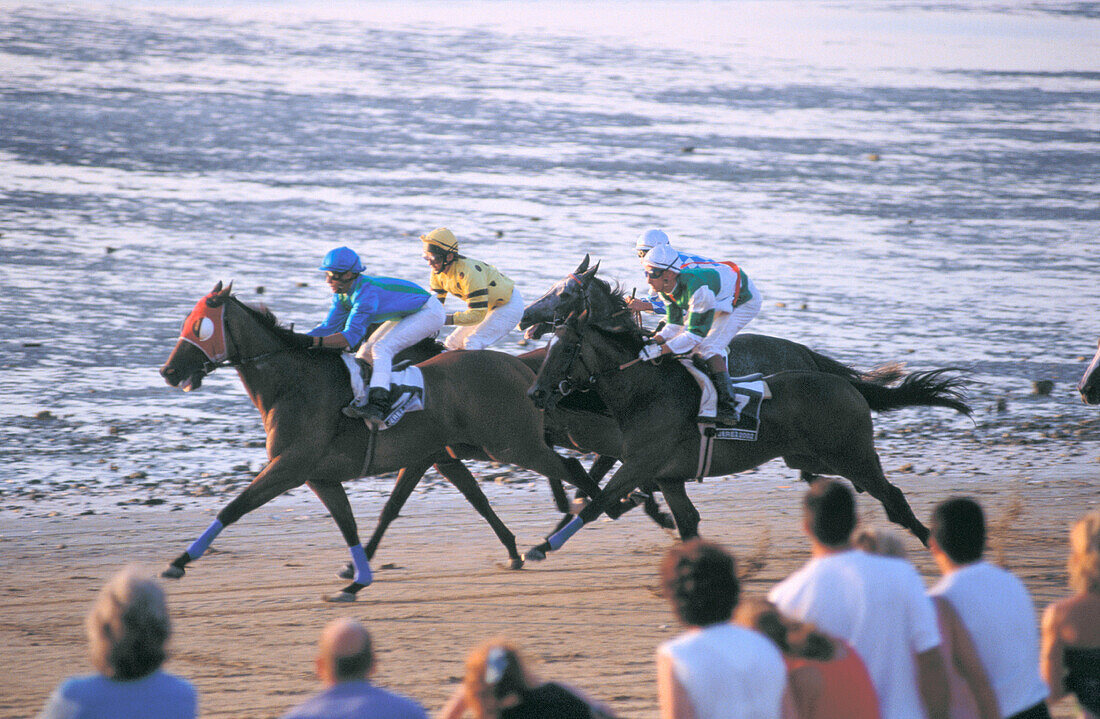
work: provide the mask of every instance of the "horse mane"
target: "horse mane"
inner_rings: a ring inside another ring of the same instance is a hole
[[[264,304],[253,305],[242,300],[234,294],[229,297],[234,300],[265,328],[274,334],[279,340],[288,345],[292,344],[292,339],[295,332],[292,325],[288,326],[281,323],[270,309]]]
[[[627,305],[628,299],[625,288],[618,283],[613,287],[609,282],[593,275],[592,284],[598,284],[612,306],[608,316],[590,317],[590,326],[609,339],[627,344],[635,352],[639,351],[645,340],[644,330],[635,319],[635,314]],[[613,320],[612,324],[605,323]]]

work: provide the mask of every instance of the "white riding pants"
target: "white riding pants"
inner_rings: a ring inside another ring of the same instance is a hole
[[[728,346],[733,337],[757,315],[762,307],[763,296],[749,280],[748,287],[753,296],[751,300],[735,308],[729,313],[716,311],[711,327],[704,339],[696,347],[692,353],[706,360],[714,356],[720,355],[724,358],[728,356]]]
[[[391,320],[383,323],[360,347],[356,353],[357,357],[371,363],[373,367],[370,386],[389,389],[393,357],[399,352],[426,338],[434,336],[443,326],[446,319],[446,314],[442,304],[432,295],[419,310],[398,320]]]
[[[516,326],[522,317],[525,307],[524,302],[518,290],[513,288],[511,298],[506,304],[492,310],[478,324],[459,326],[445,339],[444,344],[448,350],[464,349],[469,350],[477,350],[484,349],[503,337]]]

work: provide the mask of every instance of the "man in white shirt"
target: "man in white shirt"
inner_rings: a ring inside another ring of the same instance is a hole
[[[855,498],[848,486],[832,480],[817,480],[808,491],[803,502],[803,529],[811,542],[813,560],[774,587],[768,597],[784,613],[816,625],[820,630],[849,642],[862,657],[878,695],[882,719],[947,719],[948,702],[947,678],[938,646],[941,640],[937,626],[935,610],[914,567],[904,560],[869,554],[853,548],[850,539],[856,525]]]
[[[929,548],[944,577],[932,588],[932,594],[945,597],[950,603],[969,633],[996,696],[1001,716],[1012,719],[1050,719],[1045,702],[1048,690],[1039,673],[1039,634],[1035,608],[1024,584],[1011,573],[982,560],[985,544],[985,524],[982,508],[973,498],[950,498],[936,506],[932,516]]]

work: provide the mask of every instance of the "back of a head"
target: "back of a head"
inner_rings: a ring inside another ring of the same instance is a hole
[[[812,624],[801,622],[781,613],[775,605],[763,599],[749,599],[738,606],[735,618],[738,624],[754,630],[770,638],[784,654],[796,657],[824,661],[831,659],[835,652],[834,642],[815,628]]]
[[[464,684],[468,705],[478,719],[486,719],[496,714],[490,708],[495,707],[497,701],[510,696],[523,696],[531,687],[531,681],[523,657],[514,645],[503,639],[494,639],[483,644],[471,651],[467,657]]]
[[[699,539],[695,539],[673,547],[665,556],[660,571],[664,591],[679,619],[685,624],[692,626],[705,626],[729,620],[739,599],[740,587],[733,556],[719,545]]]
[[[939,503],[933,511],[930,528],[931,534],[940,548],[953,563],[960,565],[972,563],[981,559],[985,546],[985,523],[983,510],[975,500],[967,497],[954,497]]]
[[[86,618],[86,630],[91,660],[96,669],[106,677],[121,681],[135,680],[152,673],[160,667],[166,656],[165,646],[171,630],[164,593],[155,581],[143,577],[133,570],[128,569],[115,574],[102,589]]]
[[[1100,510],[1093,510],[1075,523],[1070,532],[1070,554],[1068,564],[1071,586],[1075,591],[1084,592],[1100,593]]]
[[[332,683],[364,680],[373,668],[374,660],[373,644],[370,634],[364,626],[358,622],[350,619],[339,619],[328,624],[323,631],[319,645],[318,662],[326,668],[322,672],[323,678]]]
[[[858,548],[870,553],[895,558],[906,559],[908,554],[900,534],[892,530],[883,528],[866,528],[859,531],[854,535],[853,544]]]
[[[803,505],[807,521],[807,528],[816,540],[827,547],[838,547],[847,545],[856,526],[856,511],[854,494],[846,485],[833,480],[819,479],[814,482],[804,497]]]

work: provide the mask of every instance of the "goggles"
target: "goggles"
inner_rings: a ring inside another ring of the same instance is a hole
[[[326,271],[325,273],[326,281],[345,282],[355,278],[358,274],[352,271],[338,272]]]
[[[663,273],[667,271],[667,268],[646,267],[645,272],[645,277],[652,279],[657,278],[663,275]]]

